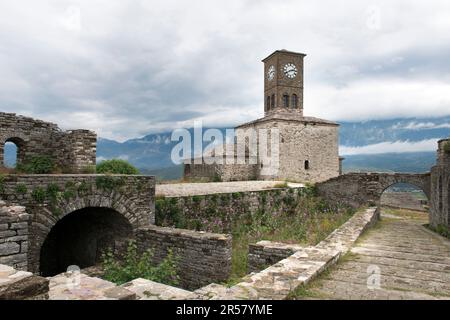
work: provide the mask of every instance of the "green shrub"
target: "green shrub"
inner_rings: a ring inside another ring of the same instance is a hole
[[[0,194],[3,194],[5,190],[4,191],[5,176],[2,174],[0,174]]]
[[[86,166],[81,169],[81,173],[84,174],[95,174],[96,172],[96,166],[94,165],[89,165],[87,166]]]
[[[37,188],[33,190],[32,195],[33,200],[38,203],[42,203],[45,201],[47,194],[46,190],[41,187],[37,187]]]
[[[72,190],[68,189],[70,190],[65,190],[62,194],[62,196],[66,201],[72,199],[70,198],[74,198],[76,195],[76,193]]]
[[[99,163],[96,167],[96,172],[100,174],[127,174],[132,175],[139,174],[139,170],[128,162],[124,160],[118,159],[113,159],[111,160],[106,160]]]
[[[28,174],[48,174],[53,172],[55,168],[54,162],[52,158],[48,156],[35,156],[27,160],[23,163],[17,165],[17,170]]]
[[[58,194],[60,191],[59,185],[52,183],[47,186],[47,192],[46,190],[47,195],[51,200],[56,201],[57,197],[58,199]]]
[[[27,193],[27,186],[23,183],[19,183],[18,185],[17,183],[16,189],[16,193],[21,194],[22,194],[22,195]]]
[[[165,259],[159,265],[154,265],[152,262],[153,253],[149,250],[142,254],[138,254],[135,241],[130,241],[125,255],[122,260],[114,256],[111,249],[103,254],[103,267],[105,272],[104,277],[107,280],[119,285],[128,282],[137,278],[142,278],[170,285],[177,285],[179,282],[179,278],[177,274],[177,260],[174,256],[173,251],[169,250]]]
[[[125,183],[124,179],[122,177],[106,176],[100,176],[96,178],[96,188],[111,191],[118,189],[124,185]]]
[[[445,152],[445,153],[450,154],[450,141],[447,141],[444,145],[443,147]]]

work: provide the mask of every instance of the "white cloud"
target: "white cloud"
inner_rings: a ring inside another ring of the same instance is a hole
[[[355,147],[344,146],[340,146],[340,154],[345,156],[346,155],[371,154],[396,153],[414,152],[418,152],[435,151],[437,142],[440,139],[430,139],[414,142],[406,141],[384,142],[365,146]]]
[[[0,4],[0,99],[1,111],[14,112],[56,122],[64,128],[86,128],[95,130],[103,137],[122,140],[157,131],[167,131],[199,119],[209,126],[228,126],[257,118],[263,114],[263,84],[261,59],[275,50],[284,48],[307,53],[305,60],[305,114],[335,120],[365,120],[373,118],[439,116],[450,114],[450,44],[450,8],[447,0],[429,2],[400,0],[388,1],[350,0],[343,7],[330,0],[312,1],[289,0],[281,1],[229,0],[225,2],[204,0],[190,1],[123,0],[119,1],[95,0],[26,1],[2,0]]]
[[[432,122],[419,122],[413,121],[405,125],[402,125],[398,124],[393,126],[393,129],[402,129],[415,130],[436,129],[450,128],[450,123],[436,124]]]

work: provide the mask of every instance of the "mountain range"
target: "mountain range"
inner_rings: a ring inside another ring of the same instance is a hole
[[[340,154],[345,157],[344,166],[344,171],[386,171],[409,172],[426,172],[435,163],[436,151],[436,141],[450,136],[450,116],[438,118],[408,118],[384,120],[375,120],[360,122],[340,122]],[[127,160],[140,169],[143,173],[156,175],[162,179],[176,179],[182,176],[182,167],[171,162],[171,150],[179,141],[171,141],[171,131],[147,135],[143,137],[120,142],[99,137],[97,145],[97,162],[107,159],[118,158]],[[12,146],[6,145],[5,158],[7,163],[13,161],[8,151]],[[224,133],[227,128],[218,128]]]

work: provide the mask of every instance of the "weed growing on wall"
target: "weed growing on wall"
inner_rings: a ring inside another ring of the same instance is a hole
[[[111,249],[106,252],[103,256],[104,279],[120,285],[135,279],[141,278],[174,286],[179,284],[179,277],[177,274],[177,266],[178,260],[175,256],[172,250],[168,250],[168,254],[162,262],[155,266],[152,261],[153,255],[152,251],[148,250],[142,254],[139,255],[135,241],[130,241],[125,255],[122,259],[114,255]]]
[[[52,173],[55,169],[54,161],[51,157],[42,155],[43,156],[36,156],[26,160],[22,163],[17,165],[17,171],[22,172],[28,174],[47,174]]]
[[[24,183],[20,183],[16,186],[15,190],[17,194],[22,195],[26,194],[28,190],[26,185]]]
[[[139,170],[128,162],[124,160],[118,159],[112,159],[110,160],[106,160],[99,163],[96,167],[96,172],[102,174],[121,174],[134,175],[139,174]]]
[[[448,154],[450,154],[450,141],[447,141],[444,145],[444,152]]]
[[[37,188],[33,190],[31,195],[33,199],[36,203],[41,204],[46,200],[47,194],[45,189],[41,187],[37,187]]]
[[[96,185],[97,189],[102,189],[108,191],[116,191],[120,189],[125,183],[125,181],[123,177],[115,176],[111,176],[105,175],[107,176],[100,176],[96,178]]]
[[[4,191],[5,185],[4,187],[5,180],[5,176],[2,174],[0,174],[0,194],[4,194],[4,192],[5,190]]]

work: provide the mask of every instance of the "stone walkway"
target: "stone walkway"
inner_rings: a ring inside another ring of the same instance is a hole
[[[382,219],[376,227],[364,234],[347,255],[335,266],[311,284],[304,295],[308,297],[326,299],[450,299],[450,241],[433,233],[423,226],[427,221],[427,214],[421,214],[400,210],[389,210],[390,214],[383,212]]]
[[[277,185],[283,184],[283,181],[238,181],[234,182],[221,182],[199,183],[188,183],[164,184],[156,185],[156,189],[155,192],[157,196],[179,197],[180,196],[205,195],[210,194],[225,193],[242,192],[257,191],[274,188]],[[304,186],[303,184],[293,183],[288,183],[289,187],[295,188]]]

